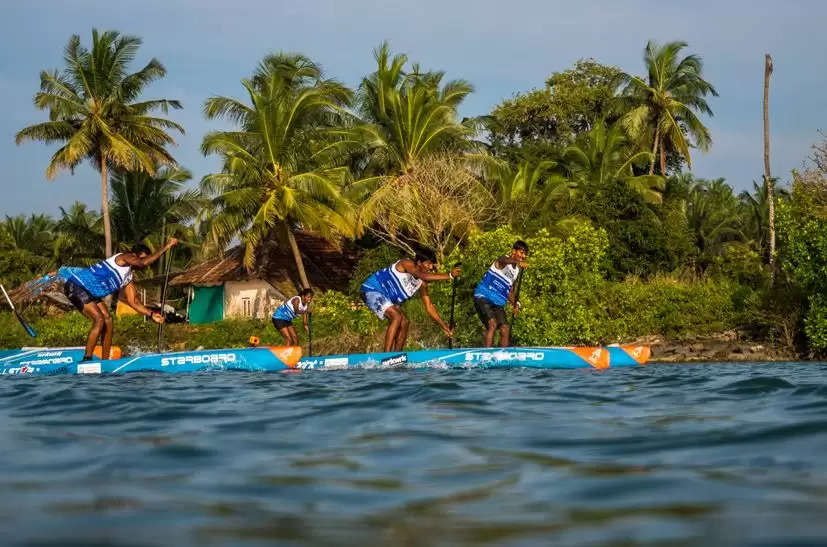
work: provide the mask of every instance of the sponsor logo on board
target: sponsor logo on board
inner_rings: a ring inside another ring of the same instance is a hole
[[[24,365],[19,367],[11,367],[3,369],[0,373],[2,375],[12,375],[29,374],[33,374],[39,372],[40,368],[36,367]]]
[[[481,352],[465,352],[465,362],[509,361],[544,361],[544,353],[531,351],[506,351]]]
[[[65,357],[48,358],[40,359],[35,359],[23,361],[18,362],[21,365],[30,365],[39,366],[48,365],[71,364],[75,361],[72,357],[67,356]],[[36,357],[40,357],[39,353]]]
[[[337,358],[328,358],[324,360],[324,368],[331,369],[340,369],[348,367],[348,357],[339,357]]]
[[[204,364],[209,365],[221,365],[236,362],[237,358],[236,353],[211,353],[211,354],[171,356],[172,357],[165,357],[161,359],[161,366],[167,366],[196,365]]]
[[[324,361],[320,359],[303,359],[298,363],[297,368],[302,369],[312,369],[318,366],[324,366]]]
[[[401,354],[395,356],[389,357],[381,360],[381,365],[390,367],[391,366],[399,366],[404,365],[408,363],[408,358],[407,354]]]
[[[77,365],[77,374],[101,374],[101,363],[82,363]]]

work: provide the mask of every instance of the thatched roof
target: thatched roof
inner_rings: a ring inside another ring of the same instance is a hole
[[[170,281],[171,285],[186,286],[190,285],[203,286],[220,285],[227,281],[235,281],[259,279],[267,281],[285,294],[295,291],[299,288],[298,273],[292,253],[286,245],[282,246],[276,241],[268,240],[260,245],[256,254],[256,263],[252,271],[247,271],[243,263],[244,250],[241,245],[228,251],[221,257],[198,264],[176,276]],[[334,289],[343,290],[349,282],[352,273],[358,259],[358,254],[353,247],[345,244],[336,245],[313,233],[301,231],[294,234],[301,253],[307,275],[312,286],[321,290]]]

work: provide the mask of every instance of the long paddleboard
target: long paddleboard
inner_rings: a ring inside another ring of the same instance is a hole
[[[0,375],[39,374],[43,375],[66,374],[118,374],[130,372],[149,371],[168,373],[187,373],[203,371],[226,371],[230,370],[251,371],[277,371],[295,368],[301,356],[301,347],[282,346],[198,351],[156,354],[147,354],[131,357],[103,361],[98,359],[82,362],[83,349],[71,348],[59,348],[51,349],[37,348],[18,350],[10,355],[0,356]]]
[[[177,373],[208,371],[278,371],[294,369],[311,370],[335,370],[357,368],[512,368],[520,367],[548,369],[563,368],[602,368],[644,365],[650,354],[648,346],[487,348],[331,355],[301,359],[301,348],[281,346],[148,354],[103,361],[98,358],[92,361],[82,362],[84,348],[25,348],[18,350],[4,350],[0,355],[0,375],[43,374],[117,374],[142,371]]]
[[[644,364],[649,358],[649,348],[645,346],[616,346],[612,347],[521,347],[499,348],[471,348],[448,350],[429,350],[380,353],[348,354],[308,357],[299,361],[297,369],[329,370],[353,368],[428,367],[457,368],[489,368],[520,367],[549,369],[562,368],[590,368],[603,369],[611,367],[632,366]]]

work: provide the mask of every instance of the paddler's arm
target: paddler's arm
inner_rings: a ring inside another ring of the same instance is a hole
[[[144,258],[140,258],[134,254],[130,253],[126,253],[118,257],[117,261],[123,261],[127,265],[142,268],[150,265],[157,261],[165,252],[178,243],[177,238],[170,238],[168,242],[154,254]]]
[[[427,284],[424,282],[419,291],[422,297],[426,312],[433,320],[437,322],[446,334],[447,336],[452,337],[453,333],[449,326],[443,321],[439,315],[437,310],[433,304],[428,293]]]
[[[157,323],[164,323],[164,317],[161,313],[154,312],[144,306],[137,298],[137,292],[135,289],[134,284],[130,282],[122,290],[123,295],[128,305],[137,312],[150,318]]]
[[[420,270],[412,260],[407,259],[400,262],[400,265],[404,271],[423,281],[429,282],[434,281],[443,281],[450,280],[460,275],[461,271],[459,267],[455,267],[448,273],[441,274],[439,273],[433,273],[421,270]]]

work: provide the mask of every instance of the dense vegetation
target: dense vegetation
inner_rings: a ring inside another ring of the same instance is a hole
[[[103,257],[107,247],[122,248],[141,241],[157,248],[171,234],[185,243],[175,257],[176,268],[221,253],[234,240],[246,246],[245,265],[254,267],[258,243],[273,238],[292,250],[302,283],[307,283],[293,231],[309,228],[332,240],[351,238],[364,252],[350,286],[322,295],[314,307],[320,350],[370,348],[381,325],[364,307],[356,305],[358,285],[367,274],[423,244],[436,250],[442,263],[463,262],[463,275],[458,284],[457,339],[463,345],[478,344],[480,331],[470,303],[471,290],[487,266],[519,237],[528,241],[532,251],[522,287],[523,310],[515,324],[515,341],[525,344],[615,342],[653,333],[677,338],[737,328],[756,338],[772,338],[803,352],[827,349],[827,152],[817,145],[805,172],[793,173],[789,191],[782,187],[769,196],[765,180],[738,195],[725,180],[697,180],[690,171],[693,153],[714,145],[702,117],[711,115],[716,88],[704,79],[702,59],[681,42],[645,45],[643,64],[629,72],[588,59],[549,77],[544,88],[517,93],[480,117],[460,118],[459,107],[474,89],[471,83],[420,67],[384,44],[374,52],[376,67],[354,91],[322,73],[318,65],[303,55],[282,53],[266,56],[240,84],[245,100],[213,96],[203,106],[205,117],[231,124],[204,136],[201,152],[221,157],[222,170],[205,176],[196,190],[186,185],[191,176],[165,149],[177,124],[151,113],[181,107],[175,100],[143,100],[142,87],[166,73],[157,59],[129,74],[141,40],[111,32],[94,34],[90,51],[83,48],[77,35],[68,42],[64,71],[43,72],[35,103],[49,113],[49,121],[22,129],[16,139],[62,143],[46,174],[89,160],[102,172],[102,215],[81,203],[73,204],[56,219],[43,215],[8,217],[0,225],[0,281],[14,286],[61,264],[85,264]],[[265,323],[237,321],[206,327],[170,326],[170,337],[188,347],[244,344],[248,334],[271,337]],[[73,315],[39,320],[44,344],[70,343],[60,332],[77,334],[81,320]],[[444,344],[416,301],[406,305],[417,326],[410,344]],[[779,215],[775,271],[770,269],[768,207],[774,200]],[[122,346],[141,339],[150,326],[124,319],[118,334]],[[450,287],[445,283],[433,289],[438,308],[447,316]],[[0,347],[24,344],[12,326],[3,324]]]

